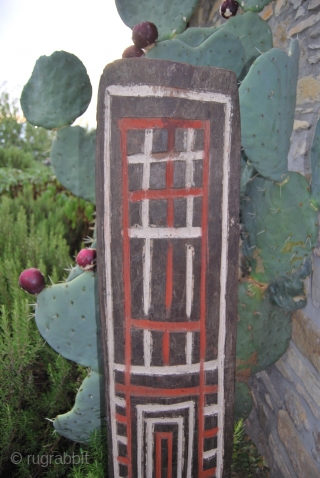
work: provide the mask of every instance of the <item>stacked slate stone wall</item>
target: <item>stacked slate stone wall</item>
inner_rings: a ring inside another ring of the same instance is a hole
[[[265,456],[271,471],[270,478],[320,478],[320,241],[313,255],[313,274],[307,280],[308,302],[307,306],[293,314],[293,327],[291,343],[285,355],[274,365],[252,377],[250,382],[255,406],[246,422],[246,430],[257,446],[261,454]],[[269,24],[273,32],[275,47],[287,50],[290,38],[298,38],[301,50],[296,112],[288,161],[289,170],[299,172],[306,176],[310,173],[310,151],[316,123],[320,115],[320,0],[279,0],[264,9],[261,15]],[[202,0],[189,26],[207,26],[220,23],[219,1]]]

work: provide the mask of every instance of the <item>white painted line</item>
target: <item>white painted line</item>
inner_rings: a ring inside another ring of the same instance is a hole
[[[181,448],[181,453],[178,449],[178,455],[182,456],[181,465],[181,470],[178,468],[177,476],[181,476],[182,468],[182,460],[184,460],[184,444],[185,437],[188,441],[187,473],[185,478],[191,478],[193,453],[193,446],[195,423],[195,404],[192,400],[187,402],[178,403],[167,405],[154,404],[142,405],[137,405],[137,429],[138,447],[137,451],[138,473],[138,478],[144,478],[144,469],[143,465],[144,461],[144,446],[145,442],[144,437],[144,427],[143,423],[151,419],[149,418],[144,418],[143,413],[160,413],[176,411],[188,409],[188,434],[186,437],[182,435]],[[148,448],[152,442],[152,451],[153,449],[153,441],[146,437],[147,453],[147,457],[149,457],[149,465],[147,462],[148,470],[152,467],[152,453],[150,459],[150,452]],[[166,420],[165,424],[169,420],[183,420],[183,417],[171,418],[165,418],[162,416],[153,419],[157,424],[162,420]],[[148,478],[153,475],[147,472],[145,478]],[[151,428],[151,436],[153,434]]]
[[[117,435],[117,441],[122,443],[126,445],[127,445],[128,442],[127,437],[121,435]]]
[[[162,239],[176,238],[179,239],[192,238],[196,238],[201,237],[201,227],[185,227],[177,228],[153,227],[149,227],[145,229],[140,227],[130,228],[128,234],[130,238],[139,238]]]
[[[170,366],[139,366],[132,365],[130,369],[132,375],[154,375],[158,376],[175,375],[188,374],[199,373],[200,369],[200,363],[194,364],[189,364]],[[204,371],[213,371],[217,369],[218,362],[215,360],[212,361],[204,362]],[[114,370],[125,372],[125,365],[114,363]],[[147,330],[143,331],[146,332]]]
[[[187,246],[186,255],[186,314],[188,318],[190,318],[192,309],[193,294],[194,290],[193,269],[193,267],[194,247],[190,245]]]
[[[155,152],[153,157],[151,152],[151,155],[149,158],[149,162],[152,163],[167,162],[168,160],[177,161],[186,161],[191,159],[193,161],[198,160],[202,160],[204,157],[204,151],[198,150],[199,151],[185,152],[174,152],[169,156],[156,156]],[[145,154],[138,153],[140,154],[135,154],[127,156],[128,164],[145,164]]]
[[[117,396],[115,396],[114,399],[115,404],[120,407],[124,408],[126,407],[126,403],[125,399]]]
[[[216,415],[220,411],[220,407],[217,405],[210,405],[212,406],[208,406],[204,407],[204,415],[207,416]]]
[[[191,332],[187,332],[186,335],[186,363],[188,366],[189,368],[192,363],[192,359],[193,341],[193,333]],[[200,367],[199,370],[200,372]]]
[[[152,351],[152,332],[149,330],[145,329],[143,334],[144,350],[144,363],[145,367],[149,370],[151,365]]]
[[[203,454],[203,459],[207,459],[211,458],[215,456],[217,452],[217,449],[210,449],[212,450],[204,451]]]

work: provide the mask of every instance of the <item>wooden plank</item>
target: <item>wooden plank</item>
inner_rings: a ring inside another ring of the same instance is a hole
[[[223,478],[229,477],[232,451],[237,293],[239,189],[240,159],[240,129],[237,84],[234,74],[228,71],[179,63],[138,58],[118,61],[106,67],[100,83],[98,107],[97,163],[96,168],[99,295],[102,321],[109,451],[109,477],[199,477],[212,476]]]

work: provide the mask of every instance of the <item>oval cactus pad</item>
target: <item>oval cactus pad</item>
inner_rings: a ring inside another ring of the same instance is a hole
[[[257,177],[250,182],[245,196],[242,200],[242,219],[245,229],[245,248],[251,255],[250,260],[252,264],[251,276],[258,282],[268,283],[278,278],[290,275],[292,271],[297,270],[305,263],[317,241],[318,231],[317,219],[318,211],[311,205],[310,200],[309,184],[303,176],[297,173],[291,172],[283,183],[277,183]]]
[[[21,107],[26,118],[31,124],[49,129],[58,128],[62,126],[71,124],[74,120],[85,112],[90,102],[92,94],[92,87],[86,69],[81,61],[74,55],[64,51],[56,51],[50,56],[41,56],[36,63],[30,79],[24,87],[21,98]]]
[[[67,126],[58,130],[56,137],[53,142],[50,155],[52,163],[56,176],[63,186],[70,190],[73,194],[91,202],[95,203],[95,149],[96,131],[88,132],[83,128],[79,126],[71,127]]]
[[[297,41],[293,39],[288,55],[280,49],[272,49],[258,57],[252,65],[239,90],[242,133],[242,145],[248,158],[252,164],[262,176],[280,182],[284,180],[287,172],[287,157],[290,145],[290,138],[293,125],[296,100],[296,88],[298,75],[299,45]]]
[[[121,18],[126,25],[131,28],[135,25],[145,21],[153,23],[156,25],[159,34],[158,41],[160,41],[171,38],[177,33],[181,33],[186,29],[187,23],[192,15],[198,3],[198,0],[159,0],[155,1],[145,0],[116,0],[116,7]]]

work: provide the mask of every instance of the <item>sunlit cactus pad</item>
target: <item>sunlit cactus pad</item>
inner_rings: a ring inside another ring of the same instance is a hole
[[[96,278],[94,273],[90,272],[86,272],[67,282],[54,285],[43,290],[37,297],[37,304],[35,312],[35,318],[39,331],[49,345],[57,352],[66,358],[88,367],[96,371],[100,370],[100,362],[102,354],[99,341],[100,328],[97,295],[95,290],[96,284]]]
[[[290,276],[291,272],[299,269],[310,255],[317,241],[318,233],[318,226],[317,221],[318,211],[310,202],[309,182],[300,174],[291,172],[283,183],[272,182],[261,177],[256,177],[249,183],[246,195],[242,200],[242,220],[245,229],[244,234],[245,244],[244,251],[249,257],[252,269],[251,276],[258,282],[268,283],[284,276]]]
[[[297,40],[292,40],[288,55],[280,49],[272,49],[257,58],[242,83],[239,90],[242,133],[242,145],[248,158],[260,174],[265,177],[277,181],[283,181],[287,172],[287,156],[289,151],[291,134],[293,125],[296,100],[296,88],[298,75],[299,45]]]
[[[103,392],[104,384],[103,375],[91,371],[89,375],[84,380],[76,396],[75,404],[71,411],[56,417],[53,423],[55,430],[61,435],[71,440],[82,443],[89,443],[92,432],[97,429],[101,429],[105,415],[104,411],[101,408],[102,401],[101,398]]]
[[[155,24],[159,32],[158,42],[173,37],[175,33],[179,33],[185,30],[188,22],[198,4],[198,0],[158,0],[154,1],[146,0],[116,0],[115,2],[119,14],[124,23],[131,28],[135,25],[142,22],[147,21]]]
[[[268,291],[254,283],[250,282],[239,283],[238,296],[238,314],[237,337],[237,376],[244,380],[248,379],[252,374],[262,370],[274,363],[281,357],[286,350],[291,336],[291,314],[281,309],[277,306],[271,304]]]
[[[30,79],[24,87],[21,98],[21,107],[26,118],[31,124],[49,129],[58,128],[62,126],[71,124],[75,119],[83,114],[87,108],[90,102],[92,94],[92,87],[86,69],[81,61],[74,55],[64,51],[56,51],[50,56],[41,56],[36,63]]]
[[[56,176],[63,186],[70,190],[75,195],[92,202],[95,203],[95,151],[96,131],[88,132],[83,128],[79,126],[71,127],[67,126],[58,130],[56,137],[53,142],[50,155]]]
[[[265,6],[272,2],[272,0],[236,0],[244,11],[261,12]]]
[[[233,71],[239,78],[245,64],[245,53],[241,42],[235,34],[219,29],[202,43],[197,47],[192,47],[181,41],[176,39],[164,41],[158,44],[153,48],[147,52],[146,57],[152,58],[179,61],[199,66],[210,66],[227,69]]]

